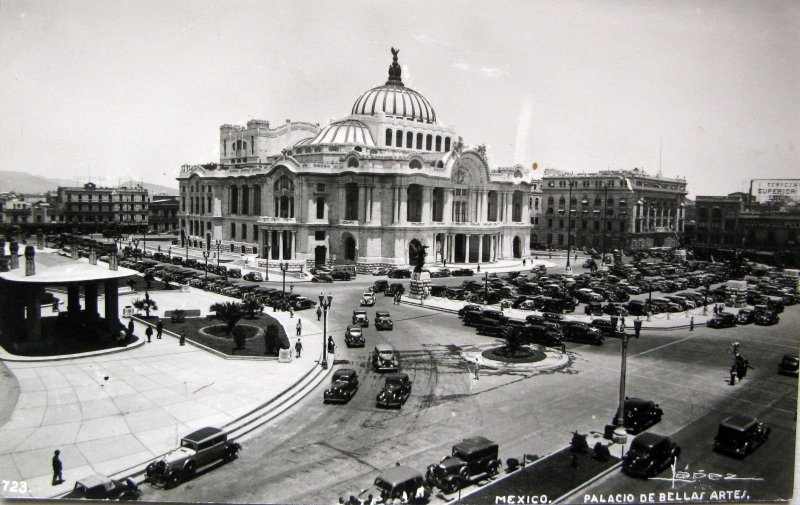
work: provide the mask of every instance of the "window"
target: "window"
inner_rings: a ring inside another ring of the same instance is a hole
[[[352,168],[356,168],[359,167],[359,161],[357,158],[353,157],[351,157],[348,161],[347,166]]]
[[[437,152],[441,151],[442,137],[437,135],[435,139],[435,149]]]
[[[416,149],[420,150],[422,149],[423,141],[423,137],[422,133],[417,133],[416,138]]]
[[[314,236],[315,240],[320,241],[321,241],[325,240],[326,232],[324,231],[315,231]]]
[[[318,197],[316,200],[316,218],[319,219],[324,219],[325,203],[325,198],[323,197]]]
[[[407,132],[406,139],[406,147],[409,148],[413,148],[413,139],[414,137],[412,132]]]
[[[426,137],[426,150],[431,151],[432,149],[433,136],[430,134],[429,133]]]
[[[391,147],[392,143],[392,130],[387,128],[385,134],[385,146]]]
[[[445,145],[444,150],[445,152],[449,152],[451,149],[450,147],[451,143],[451,139],[448,137],[446,137],[445,140]]]
[[[231,239],[235,239],[236,237],[236,232],[235,223],[231,223],[230,226],[230,237]]]
[[[410,163],[409,164],[409,168],[414,169],[421,169],[422,167],[421,162],[417,159],[412,159]]]
[[[258,231],[258,229],[256,225],[253,225],[253,242],[258,241],[259,236]]]
[[[396,131],[396,135],[395,146],[398,147],[402,147],[403,145],[403,133],[400,129]]]

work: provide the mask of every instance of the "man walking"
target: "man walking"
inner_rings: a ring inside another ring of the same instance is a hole
[[[316,314],[319,322],[321,320],[322,312],[321,308],[319,307],[317,307]]]
[[[479,359],[477,356],[475,359],[475,363],[474,376],[475,380],[479,380],[479,374],[480,364]]]
[[[302,348],[303,347],[301,342],[300,339],[297,339],[297,341],[295,345],[296,357],[296,358],[300,358],[301,354]]]
[[[161,339],[162,338],[163,328],[163,322],[159,320],[156,326],[157,334],[156,332],[156,337],[157,339]]]
[[[335,352],[335,343],[332,336],[329,335],[327,345],[328,349],[327,350],[329,354],[334,354]]]
[[[301,319],[298,319],[298,321],[296,327],[296,334],[298,337],[301,336],[302,326]]]
[[[186,334],[186,330],[182,330],[181,333],[179,340],[179,344],[180,346],[184,346],[185,344]]]
[[[147,343],[151,343],[151,339],[153,332],[152,327],[151,327],[148,325],[146,329],[145,334],[147,338]]]
[[[134,323],[132,319],[130,319],[127,328],[129,337],[133,336],[134,328]]]
[[[52,481],[53,486],[60,484],[64,482],[62,474],[62,463],[59,457],[60,453],[58,449],[54,451],[54,455],[52,459],[53,476]]]

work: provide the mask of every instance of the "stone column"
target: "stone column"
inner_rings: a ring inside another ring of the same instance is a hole
[[[431,210],[432,194],[433,188],[424,187],[423,190],[422,213],[422,222],[429,224],[432,222],[432,214]]]
[[[342,184],[338,189],[338,221],[345,219],[346,193],[345,188]]]
[[[407,188],[399,188],[399,199],[400,203],[399,210],[399,223],[407,223]]]
[[[110,279],[105,281],[104,286],[104,298],[105,312],[106,326],[108,330],[115,331],[120,327],[119,318],[118,289],[118,279]]]
[[[483,260],[483,242],[484,234],[480,234],[481,235],[478,235],[479,239],[478,248],[478,263],[482,262]]]
[[[98,287],[96,282],[93,282],[84,286],[84,303],[86,316],[91,319],[96,319],[98,316]]]
[[[81,311],[80,300],[80,286],[76,284],[71,284],[67,286],[67,308],[68,312],[71,317],[77,317]]]
[[[505,205],[504,221],[509,223],[512,219],[513,215],[512,211],[513,199],[512,195],[508,193],[504,193]]]
[[[479,222],[483,222],[488,221],[488,192],[484,190],[480,192],[481,198],[481,214],[478,220]]]
[[[278,259],[283,261],[284,257],[284,231],[282,230],[277,230],[276,232],[278,235]]]

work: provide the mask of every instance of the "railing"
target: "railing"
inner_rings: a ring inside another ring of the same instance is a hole
[[[264,216],[260,216],[257,222],[260,223],[269,223],[292,224],[296,224],[296,218],[292,217],[286,217]]]

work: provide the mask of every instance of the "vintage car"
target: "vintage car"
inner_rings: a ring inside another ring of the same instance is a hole
[[[365,347],[365,340],[362,328],[357,325],[348,325],[345,331],[345,342],[348,347]]]
[[[756,419],[740,415],[736,415],[727,418],[720,423],[718,428],[718,432],[714,439],[713,447],[716,451],[730,454],[742,458],[747,456],[751,452],[766,441],[770,433],[771,429]]]
[[[798,376],[798,364],[800,360],[799,356],[796,354],[784,354],[778,366],[779,373],[785,375]]]
[[[227,271],[227,275],[228,277],[237,278],[241,278],[242,274],[241,275],[241,270],[237,268],[229,268]]]
[[[388,273],[388,269],[385,267],[378,267],[373,269],[371,273],[376,276],[382,275],[386,275]]]
[[[467,312],[479,313],[483,310],[482,306],[475,304],[465,304],[462,308],[458,310],[458,316],[463,318]]]
[[[352,317],[352,323],[358,325],[362,327],[369,327],[369,320],[366,311],[362,310],[354,310]]]
[[[630,398],[626,397],[625,402],[624,428],[628,433],[637,434],[660,422],[663,415],[663,411],[659,406],[652,401],[636,398]],[[612,420],[611,424],[614,425],[617,419],[618,412]]]
[[[376,280],[373,285],[372,292],[377,293],[384,292],[389,286],[389,284],[387,280],[382,279],[380,280]]]
[[[521,333],[523,340],[526,344],[536,344],[551,347],[559,347],[563,344],[563,339],[560,333],[553,330],[541,324],[534,324],[530,325],[527,325],[521,329]]]
[[[383,387],[378,394],[376,398],[378,407],[396,407],[400,408],[406,401],[410,395],[412,383],[407,374],[398,372],[387,375]]]
[[[346,270],[333,270],[330,275],[334,280],[341,280],[348,281],[352,280],[353,276],[351,272]]]
[[[227,435],[223,430],[213,427],[204,427],[186,436],[181,439],[181,446],[148,465],[145,472],[145,481],[155,484],[163,484],[169,487],[173,487],[193,476],[197,470],[204,466],[222,459],[226,461],[232,461],[238,457],[238,451],[242,448],[238,443],[227,440]]]
[[[562,330],[564,339],[570,341],[588,343],[595,345],[602,345],[604,341],[604,336],[601,330],[584,322],[576,321],[568,321],[563,326]]]
[[[293,309],[297,311],[298,310],[311,309],[317,306],[317,302],[305,297],[301,296],[291,300],[290,304]]]
[[[392,348],[384,345],[379,345],[374,348],[372,356],[372,363],[374,371],[379,372],[397,372],[399,369],[398,361],[394,351]]]
[[[333,402],[348,402],[355,394],[359,385],[357,374],[354,369],[345,368],[336,370],[333,374],[330,387],[324,391],[324,403]]]
[[[636,436],[632,442],[629,451],[623,456],[622,471],[628,475],[649,478],[655,476],[668,467],[677,459],[681,451],[675,442],[669,437],[646,432]]]
[[[721,312],[709,319],[706,326],[713,328],[717,328],[734,327],[736,324],[736,317],[734,314],[726,312]]]
[[[319,273],[315,275],[314,275],[311,280],[312,282],[327,283],[332,283],[334,280],[332,276],[328,274],[324,273]]]
[[[373,292],[364,292],[361,297],[360,306],[374,306],[376,302],[375,296]]]
[[[755,312],[751,309],[744,308],[740,309],[736,315],[736,323],[742,325],[753,323],[755,319]]]
[[[263,277],[261,273],[259,272],[249,272],[245,274],[244,273],[243,280],[250,281],[260,282],[263,281]]]
[[[72,491],[63,497],[67,499],[112,500],[131,501],[138,500],[141,495],[141,491],[135,482],[130,478],[123,480],[112,479],[103,475],[96,474],[88,477],[77,480]]]
[[[602,319],[595,319],[591,321],[590,325],[594,327],[599,329],[606,337],[615,337],[617,334],[617,325],[616,320]]]
[[[755,315],[754,320],[755,325],[760,325],[767,326],[777,324],[780,319],[775,310],[758,310]]]
[[[455,269],[451,271],[451,275],[454,276],[473,276],[475,272],[471,269],[467,268],[458,268],[460,269]]]
[[[498,473],[501,463],[498,457],[499,448],[497,444],[481,436],[476,436],[462,441],[453,446],[451,455],[443,457],[440,463],[428,465],[426,476],[426,481],[430,487],[438,487],[445,493],[449,494],[454,493],[466,485],[476,477],[484,475],[492,476]]]
[[[425,485],[424,477],[417,471],[407,466],[393,466],[380,474],[374,481],[371,487],[363,489],[358,495],[364,503],[370,494],[378,503],[400,503],[405,494],[406,502],[414,504],[427,503],[431,493]]]
[[[399,293],[401,295],[406,291],[403,285],[399,283],[392,283],[384,292],[384,296],[393,296]]]
[[[390,313],[385,311],[376,311],[374,322],[376,330],[393,330],[393,322],[391,318]]]

